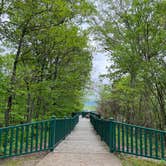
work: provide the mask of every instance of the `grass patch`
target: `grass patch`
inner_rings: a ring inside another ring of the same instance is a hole
[[[9,159],[5,161],[1,161],[0,164],[0,165],[5,166],[21,166],[22,165],[22,161],[21,160],[17,160]]]
[[[36,165],[39,161],[43,159],[46,154],[47,153],[37,153],[35,154],[31,155],[33,154],[31,154],[23,156],[15,157],[4,159],[0,159],[0,166],[36,166]]]
[[[123,154],[119,155],[120,160],[121,158],[122,164],[124,166],[166,166],[166,161],[159,161],[148,159],[133,157],[132,157],[125,155],[121,155]]]

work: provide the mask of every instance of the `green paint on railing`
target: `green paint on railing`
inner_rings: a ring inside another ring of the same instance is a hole
[[[33,148],[34,136],[34,125],[31,125],[31,143],[30,152],[32,153],[33,152]]]
[[[124,126],[122,126],[122,152],[124,152],[124,137],[125,139],[124,134]]]
[[[110,152],[120,152],[134,155],[146,157],[155,159],[159,159],[166,160],[166,131],[164,131],[148,128],[143,127],[119,122],[112,119],[108,120],[100,119],[99,116],[94,113],[90,113],[90,120],[96,131],[101,137],[102,140],[106,142],[110,149]],[[110,125],[108,127],[106,123]]]
[[[130,136],[131,140],[131,153],[133,153],[133,148],[134,150],[133,145],[133,127],[131,127],[131,138]]]
[[[36,152],[49,150],[53,150],[56,145],[70,133],[78,122],[80,116],[76,114],[74,117],[61,119],[57,119],[54,117],[49,120],[24,124],[19,125],[15,126],[11,126],[3,128],[0,128],[0,158],[4,158],[21,155],[32,153]]]
[[[143,151],[142,146],[143,146],[142,141],[142,129],[140,129],[140,139],[139,137],[140,141],[140,155],[142,156],[143,155]]]

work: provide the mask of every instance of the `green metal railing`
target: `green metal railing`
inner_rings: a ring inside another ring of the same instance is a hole
[[[115,121],[113,119],[107,120],[101,119],[94,114],[90,114],[90,120],[96,131],[100,136],[103,141],[109,146],[111,152],[120,152],[129,154],[151,158],[158,159],[166,160],[166,131],[164,131],[133,125],[128,124]]]
[[[88,111],[83,111],[82,113],[81,111],[82,118],[84,118],[89,114],[91,113]]]
[[[51,150],[53,150],[56,145],[70,133],[78,122],[79,120],[79,115],[75,115],[75,116],[71,118],[57,119],[53,117],[49,120],[42,121],[31,123],[23,124],[15,126],[11,126],[3,128],[0,128],[0,158],[4,158],[21,155],[37,152]]]

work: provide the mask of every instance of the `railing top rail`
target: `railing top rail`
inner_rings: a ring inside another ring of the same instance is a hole
[[[115,122],[117,124],[125,125],[125,126],[137,128],[144,130],[156,132],[166,134],[166,131],[162,130],[154,129],[155,128],[150,128],[142,126],[132,124],[128,124],[123,122],[118,122],[120,121],[113,120],[113,122]],[[109,121],[111,120],[108,120],[102,119],[96,116],[94,116],[96,115],[92,113],[91,116],[93,116],[96,120]]]
[[[2,130],[14,128],[25,126],[38,124],[41,123],[49,122],[51,120],[42,120],[44,121],[39,121],[28,123],[20,124],[13,126],[11,126],[0,128],[0,130]]]
[[[53,119],[47,119],[49,120],[45,120],[33,122],[21,124],[16,125],[12,126],[11,126],[0,128],[0,130],[5,130],[13,128],[18,128],[19,127],[33,125],[47,122],[49,122]],[[56,120],[63,120],[70,119],[74,119],[79,115],[76,115],[70,118],[56,118]]]
[[[152,128],[145,127],[137,125],[124,123],[123,122],[113,121],[117,124],[119,124],[124,125],[129,127],[133,127],[145,130],[153,131],[162,133],[166,134],[166,131],[162,130],[160,130]]]

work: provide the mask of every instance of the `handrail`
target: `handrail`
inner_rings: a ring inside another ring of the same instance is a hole
[[[116,121],[112,119],[108,120],[105,120],[98,117],[93,113],[91,114],[90,115],[90,120],[94,128],[101,138],[109,147],[111,152],[118,152],[130,154],[138,156],[141,156],[149,158],[166,160],[166,131],[159,130],[151,128],[146,128],[146,127],[129,124]]]
[[[74,117],[66,118],[58,118],[54,117],[50,118],[52,119],[35,122],[23,124],[1,128],[0,129],[0,158],[5,158],[9,157],[22,155],[32,153],[43,151],[51,150],[52,151],[58,143],[66,137],[74,128],[78,122],[79,120],[79,116],[77,113]]]

